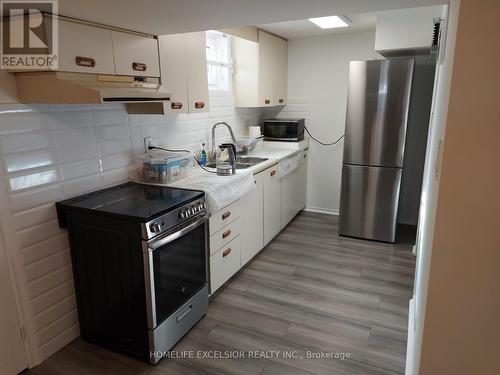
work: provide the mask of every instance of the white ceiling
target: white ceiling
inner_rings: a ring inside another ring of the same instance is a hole
[[[197,31],[237,26],[266,24],[338,14],[349,14],[366,13],[384,10],[414,7],[447,3],[449,0],[174,0],[59,0],[59,14],[123,28],[157,35],[181,32]]]
[[[373,13],[365,14],[358,14],[346,15],[351,20],[351,24],[347,27],[328,29],[322,29],[308,20],[300,20],[258,25],[259,28],[288,39],[331,34],[340,34],[375,30],[376,24],[376,14]]]

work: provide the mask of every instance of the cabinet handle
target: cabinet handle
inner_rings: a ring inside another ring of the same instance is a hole
[[[205,104],[203,101],[198,101],[196,102],[195,103],[195,108],[199,109],[204,108]]]
[[[222,214],[222,220],[224,220],[228,218],[229,216],[230,218],[231,213],[232,212],[228,211]]]
[[[232,249],[231,248],[227,248],[229,249],[224,250],[222,254],[223,254],[223,257],[226,257],[230,253]]]
[[[138,71],[145,72],[147,68],[147,65],[143,63],[141,63],[133,62],[132,65],[133,70]]]
[[[280,104],[284,102],[284,99],[279,99],[279,102]]]
[[[265,104],[269,104],[272,102],[268,99],[266,99],[265,102]]]
[[[231,230],[229,229],[227,230],[222,234],[222,238],[224,239],[228,237],[231,233]]]
[[[179,102],[172,102],[171,104],[171,108],[174,109],[181,109],[183,105],[183,103]]]
[[[77,56],[75,58],[75,62],[77,66],[88,67],[95,67],[96,61],[95,63],[95,59],[89,57]]]
[[[270,172],[270,176],[272,176],[276,175],[276,170],[273,170]]]

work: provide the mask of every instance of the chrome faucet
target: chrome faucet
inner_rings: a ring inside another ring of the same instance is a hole
[[[213,160],[216,160],[215,138],[215,130],[218,125],[224,125],[229,129],[230,135],[234,144],[236,145],[237,142],[233,131],[230,125],[225,122],[218,122],[212,126],[212,154]]]

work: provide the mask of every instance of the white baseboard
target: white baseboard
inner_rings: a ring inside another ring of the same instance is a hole
[[[414,299],[412,298],[409,302],[408,330],[407,341],[406,366],[405,364],[405,375],[413,375],[413,355],[414,341],[415,337],[414,332],[415,328],[414,323]]]
[[[327,209],[314,207],[306,206],[304,209],[304,211],[319,213],[325,214],[338,216],[339,215],[339,211],[337,210]]]

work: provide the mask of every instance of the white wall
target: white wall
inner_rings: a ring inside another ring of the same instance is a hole
[[[348,83],[349,60],[363,60],[380,58],[380,55],[374,52],[374,32],[348,34],[311,37],[290,40],[288,46],[288,90],[289,104],[277,115],[287,117],[305,117],[307,126],[315,137],[323,141],[332,141],[344,134]],[[337,213],[339,209],[341,178],[341,169],[343,153],[343,140],[334,146],[324,147],[311,141],[310,146],[308,170],[307,208]],[[273,115],[272,111],[266,111],[264,116],[269,118]]]
[[[0,175],[0,226],[7,249],[14,257],[18,265],[17,282],[25,307],[23,315],[30,340],[31,365],[36,365],[79,335],[67,233],[58,227],[54,202],[128,180],[128,167],[135,155],[143,151],[143,137],[152,136],[155,142],[167,147],[199,148],[200,140],[207,141],[212,124],[218,121],[227,121],[232,125],[237,135],[247,132],[247,125],[256,123],[256,111],[251,109],[235,109],[233,97],[229,95],[219,96],[212,94],[210,98],[211,112],[189,115],[167,116],[128,115],[123,105],[50,105],[28,106],[16,104],[10,105],[0,105],[0,160],[3,171]],[[227,130],[220,129],[217,134],[219,142],[228,138]]]

